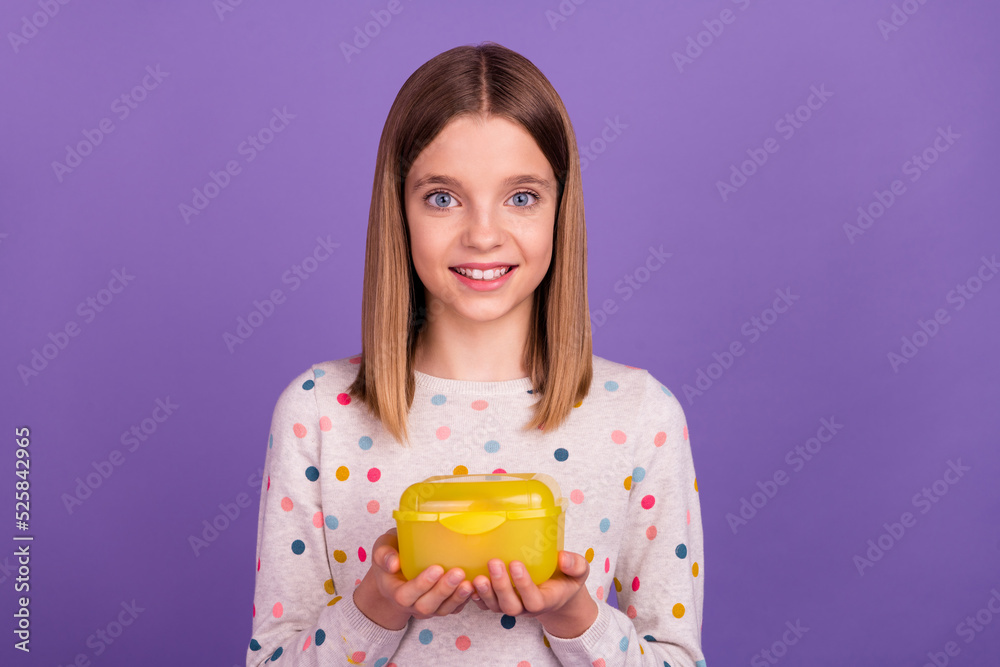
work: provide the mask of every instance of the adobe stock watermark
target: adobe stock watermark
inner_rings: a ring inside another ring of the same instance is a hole
[[[212,0],[212,6],[220,22],[224,22],[226,15],[235,11],[237,7],[241,6],[244,0]]]
[[[627,301],[651,279],[652,275],[664,266],[673,253],[664,253],[662,244],[657,248],[649,246],[649,252],[643,263],[624,275],[613,285],[614,293],[622,295],[622,301]],[[589,312],[592,328],[600,328],[608,321],[608,315],[619,313],[619,307],[615,298],[607,298],[602,301],[600,308]]]
[[[62,494],[60,498],[68,514],[72,514],[78,508],[122,466],[126,459],[122,451],[114,449],[109,452],[108,456],[91,462],[92,471],[88,471],[84,476],[75,478],[76,485],[71,492]],[[128,453],[136,452],[180,406],[173,402],[168,395],[165,399],[156,398],[151,413],[137,424],[133,424],[120,435],[120,442]]]
[[[884,531],[875,538],[867,541],[867,549],[863,555],[854,554],[853,562],[860,576],[864,577],[865,569],[872,567],[905,536],[906,532],[916,525],[917,517],[910,512],[903,512],[897,522],[882,524]],[[914,508],[920,509],[920,514],[925,514],[947,494],[951,487],[956,484],[971,468],[962,464],[960,459],[948,460],[942,476],[912,496],[911,503]]]
[[[230,185],[234,177],[242,173],[243,167],[237,159],[231,159],[217,172],[209,169],[208,179],[202,187],[194,187],[190,205],[182,201],[178,206],[178,210],[185,224],[190,224],[192,217],[201,214],[220,193]],[[277,135],[284,131],[296,115],[289,113],[285,105],[280,111],[275,107],[265,126],[261,127],[256,133],[250,134],[236,147],[236,152],[244,158],[245,163],[250,163],[274,141]]]
[[[735,340],[721,353],[713,353],[714,362],[710,362],[705,368],[699,367],[696,371],[694,384],[683,384],[682,390],[689,405],[692,405],[696,396],[701,396],[713,386],[734,364],[736,359],[745,353],[746,349],[740,340]],[[748,344],[756,343],[765,332],[769,331],[781,316],[789,310],[801,296],[792,293],[790,288],[775,289],[776,297],[770,306],[763,309],[759,316],[753,316],[741,325],[740,332],[749,339]]]
[[[213,543],[242,515],[247,515],[246,509],[250,508],[250,514],[254,514],[256,510],[253,506],[255,504],[254,497],[246,492],[238,492],[232,502],[226,502],[218,504],[219,512],[213,516],[202,521],[199,534],[189,534],[187,540],[196,558]],[[247,485],[254,490],[258,505],[264,479],[264,468],[259,468],[247,478]]]
[[[41,346],[41,352],[37,347],[31,349],[28,365],[18,364],[16,369],[23,384],[27,386],[32,378],[37,377],[67,348],[72,339],[79,335],[82,330],[76,320],[70,319],[55,333],[49,332],[46,337],[50,340]],[[113,303],[118,295],[136,278],[124,266],[120,269],[111,270],[112,277],[105,288],[99,289],[95,295],[88,296],[77,305],[76,312],[83,320],[84,325],[91,323]]]
[[[992,622],[995,616],[1000,616],[1000,590],[996,586],[990,590],[990,594],[984,605],[973,614],[968,615],[955,627],[955,633],[964,640],[965,644],[972,643]],[[947,641],[942,651],[927,652],[928,661],[924,663],[921,667],[945,667],[951,662],[951,658],[957,657],[961,653],[961,649],[956,641]]]
[[[777,468],[765,481],[756,483],[759,490],[751,493],[748,500],[746,496],[741,497],[737,513],[730,512],[724,517],[735,536],[739,528],[747,525],[778,493],[781,487],[787,485],[791,478],[784,468]],[[831,442],[844,425],[837,422],[835,417],[820,418],[820,424],[814,437],[810,437],[802,444],[797,445],[786,453],[784,460],[790,466],[792,473],[798,473],[822,451],[824,445]]]
[[[672,57],[676,67],[680,73],[684,74],[684,67],[692,65],[725,31],[725,26],[734,24],[738,15],[732,9],[726,8],[720,12],[718,18],[705,19],[701,22],[705,29],[693,35],[689,35],[683,52],[674,50]],[[733,4],[737,5],[741,11],[745,11],[751,4],[751,0],[732,0]]]
[[[909,336],[902,336],[899,351],[888,351],[887,356],[888,362],[894,373],[898,373],[900,366],[907,364],[938,334],[942,326],[951,322],[951,316],[946,308],[938,308],[930,319],[917,319],[917,329]],[[984,285],[1000,271],[1000,267],[994,254],[991,258],[981,257],[980,265],[972,275],[947,292],[944,298],[947,304],[952,304],[955,312],[959,311],[982,290]]]
[[[809,631],[808,627],[803,627],[799,618],[793,623],[787,620],[785,624],[786,629],[778,639],[774,641],[768,649],[763,649],[751,657],[750,663],[751,667],[766,667],[777,664],[788,652],[790,647],[796,645],[803,636]]]
[[[894,205],[897,199],[907,192],[907,188],[902,179],[894,179],[886,190],[873,190],[873,200],[857,208],[856,224],[844,223],[843,229],[850,243],[854,245],[856,237],[861,236]],[[947,129],[938,126],[937,134],[930,144],[918,155],[914,155],[902,164],[901,170],[911,183],[915,182],[936,163],[942,154],[950,149],[962,135],[955,134],[949,124]]]
[[[70,0],[37,0],[36,4],[40,10],[28,15],[22,16],[21,24],[17,32],[9,31],[7,37],[15,54],[34,37],[60,12],[61,6],[68,4]]]
[[[274,288],[262,301],[254,300],[252,309],[244,319],[242,315],[236,318],[236,326],[233,333],[224,330],[222,338],[230,353],[234,353],[237,346],[246,342],[261,325],[274,314],[278,305],[284,304],[287,298],[281,288]],[[334,249],[338,248],[341,244],[332,242],[328,234],[325,238],[317,236],[315,245],[311,253],[282,273],[280,280],[282,284],[289,285],[289,292],[294,292],[318,270],[320,266],[330,258]]]
[[[57,160],[52,161],[51,166],[58,182],[62,183],[65,177],[81,165],[86,157],[92,154],[97,147],[103,143],[105,136],[117,129],[111,118],[103,117],[93,129],[85,128],[81,131],[83,138],[74,145],[66,144],[64,163]],[[163,72],[158,65],[145,67],[146,73],[139,82],[128,91],[118,96],[111,102],[110,111],[117,115],[118,121],[124,121],[146,100],[150,92],[158,88],[165,78],[169,76],[170,72]]]
[[[738,167],[735,163],[731,164],[729,177],[726,181],[718,180],[716,186],[723,202],[728,201],[729,197],[747,184],[749,178],[756,174],[768,161],[770,156],[776,153],[782,146],[777,139],[770,137],[762,142],[762,147],[752,147],[745,150],[750,159],[743,160]],[[814,113],[822,109],[834,94],[826,88],[825,82],[818,87],[814,85],[810,87],[810,92],[802,105],[778,118],[774,124],[775,131],[781,135],[783,140],[787,142],[813,118]]]
[[[555,31],[560,23],[567,21],[568,17],[574,14],[578,6],[584,4],[585,0],[562,0],[557,6],[555,10],[549,9],[544,12],[544,16],[550,26],[551,30]]]
[[[121,609],[111,620],[88,636],[85,642],[86,647],[91,650],[90,655],[81,651],[70,661],[66,663],[66,667],[91,667],[91,656],[97,658],[106,652],[123,634],[126,628],[130,627],[145,609],[137,605],[136,600],[132,598],[131,602],[122,601],[120,605]]]
[[[341,41],[339,47],[349,65],[353,57],[360,55],[362,51],[370,45],[372,41],[381,34],[382,30],[390,25],[394,15],[400,14],[403,10],[400,0],[389,0],[385,8],[377,10],[371,10],[370,14],[374,19],[365,23],[363,29],[358,26],[354,26],[354,35],[351,43]]]
[[[608,144],[615,142],[622,133],[622,130],[630,126],[620,121],[620,116],[616,115],[613,121],[608,117],[605,118],[605,126],[600,133],[601,137],[596,137],[586,144],[578,147],[581,164],[580,163],[581,173],[602,154],[606,151]]]
[[[901,3],[892,5],[892,10],[889,16],[888,20],[881,18],[876,22],[876,26],[879,30],[883,37],[884,41],[888,41],[890,34],[897,31],[909,21],[910,17],[914,15],[918,12],[922,5],[926,4],[927,0],[903,0]]]

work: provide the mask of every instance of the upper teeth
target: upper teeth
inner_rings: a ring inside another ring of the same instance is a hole
[[[510,267],[500,267],[484,271],[477,269],[469,269],[458,267],[456,270],[467,277],[477,280],[491,280],[499,277],[506,273]]]

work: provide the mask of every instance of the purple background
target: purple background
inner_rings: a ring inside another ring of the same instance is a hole
[[[895,7],[890,1],[562,2],[499,3],[409,2],[348,62],[341,49],[387,2],[244,2],[220,17],[211,1],[67,3],[35,33],[23,26],[44,2],[12,0],[0,10],[3,134],[0,168],[0,253],[3,423],[8,535],[13,536],[14,427],[31,427],[31,654],[13,650],[13,544],[0,550],[4,664],[64,665],[82,653],[96,665],[242,665],[250,631],[259,481],[272,409],[281,389],[309,364],[359,353],[363,257],[375,154],[385,116],[401,84],[420,64],[450,47],[492,39],[529,57],[550,79],[569,109],[579,144],[595,150],[584,171],[589,243],[589,293],[596,355],[648,369],[680,398],[687,415],[701,493],[706,538],[704,648],[709,665],[768,664],[759,651],[774,650],[785,664],[921,665],[952,641],[960,651],[950,664],[983,665],[1000,655],[1000,617],[970,634],[958,626],[1000,590],[998,314],[1000,279],[976,283],[977,270],[1000,250],[996,212],[998,63],[996,2],[905,2],[907,22],[883,35]],[[187,225],[178,208],[231,159],[242,171]],[[779,149],[724,201],[716,185],[770,137]],[[277,288],[286,300],[231,352],[223,337]],[[242,493],[252,504],[196,556],[188,541]],[[62,498],[117,449],[124,463],[70,513]],[[107,117],[115,126],[81,163],[60,178],[52,166]],[[863,575],[854,561],[908,510],[916,521]],[[844,229],[897,178],[906,189],[877,221],[852,238]],[[38,374],[23,382],[18,371],[71,320],[80,330]],[[949,126],[959,138],[914,182],[903,166]],[[179,407],[131,453],[119,438],[168,398]],[[295,116],[250,163],[237,147],[267,124],[275,107]],[[133,600],[144,611],[100,656],[92,636]],[[894,368],[889,359],[940,308],[948,319],[912,358]],[[340,246],[295,288],[281,277],[313,252],[319,236]],[[785,455],[815,437],[824,417],[844,427],[799,469]],[[112,101],[141,84],[148,65],[167,74],[123,120]],[[829,96],[790,137],[774,124],[807,102],[812,86],[825,86]],[[98,296],[121,267],[135,278],[92,319],[77,305]],[[970,468],[932,505],[912,501],[957,461]],[[672,254],[660,270],[642,273],[651,246]],[[743,501],[768,501],[744,524],[731,524]],[[810,629],[795,645],[782,646],[786,620]],[[790,290],[793,305],[774,319],[775,290]],[[745,352],[725,368],[713,364],[737,340]],[[689,63],[674,61],[700,34],[704,46]],[[787,484],[753,496],[776,472]],[[644,281],[626,300],[625,275]],[[955,289],[979,290],[959,308]],[[754,316],[771,323],[754,334]],[[616,312],[595,315],[608,299]],[[32,36],[12,45],[10,32]]]

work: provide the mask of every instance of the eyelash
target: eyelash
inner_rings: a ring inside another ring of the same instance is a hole
[[[521,190],[513,194],[512,197],[521,194],[527,194],[532,195],[535,199],[535,203],[525,206],[519,206],[513,207],[525,211],[532,210],[541,204],[542,198],[536,192],[529,190]],[[423,200],[428,207],[435,210],[447,210],[454,207],[442,207],[429,204],[428,201],[431,197],[437,194],[447,194],[455,199],[457,199],[453,194],[445,190],[435,190],[424,196]]]

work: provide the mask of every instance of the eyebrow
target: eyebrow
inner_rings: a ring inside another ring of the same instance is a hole
[[[509,177],[500,183],[501,188],[525,185],[533,185],[541,189],[551,191],[552,185],[550,181],[534,174],[523,174]],[[430,174],[414,182],[411,190],[416,191],[428,185],[432,184],[449,186],[455,189],[460,189],[462,185],[459,180],[450,176],[438,174]]]

